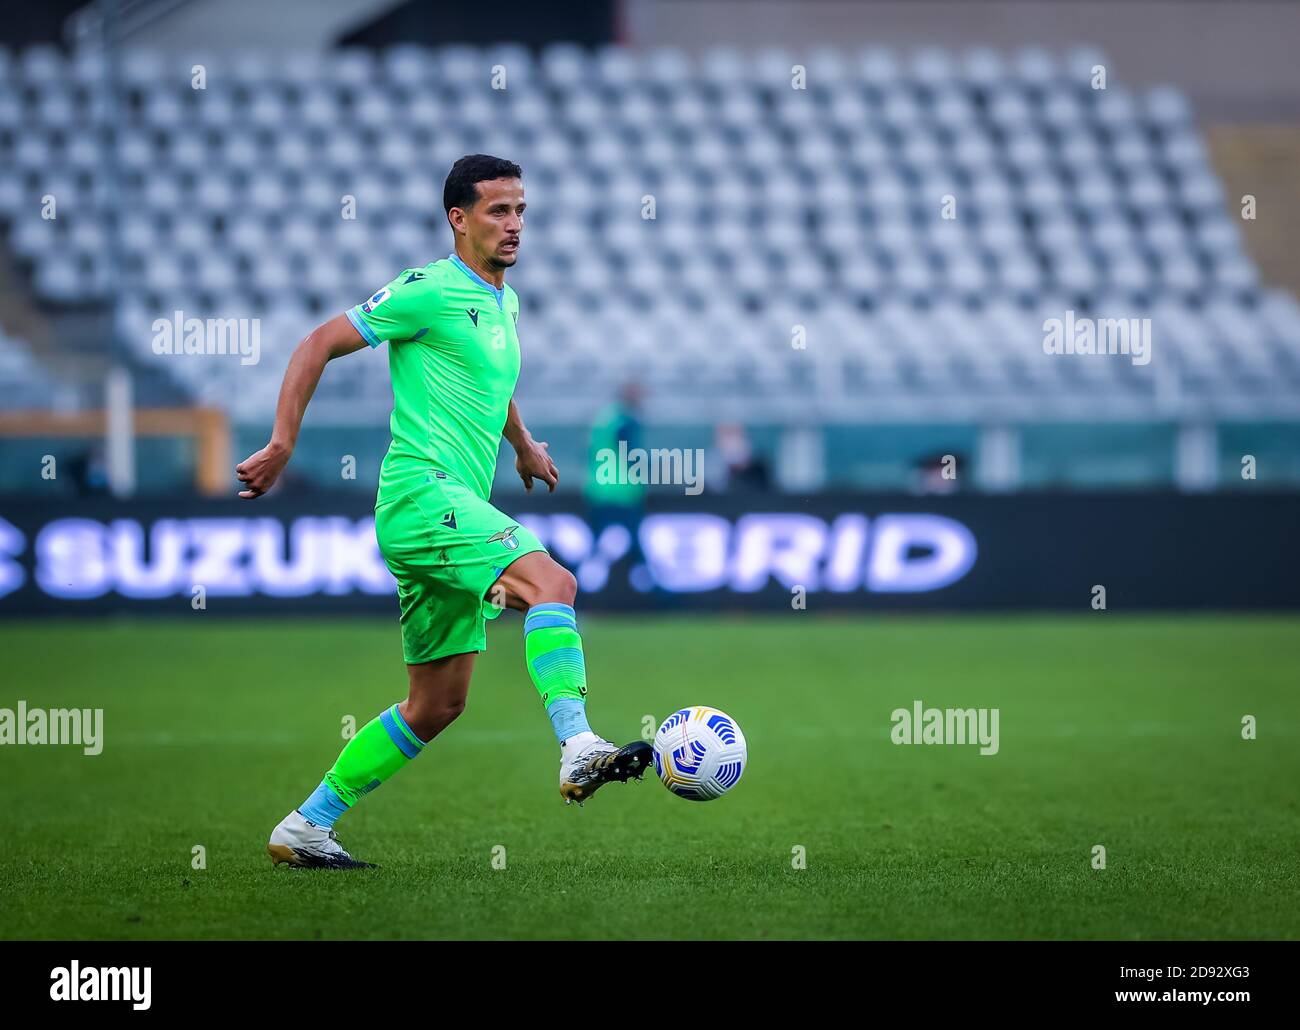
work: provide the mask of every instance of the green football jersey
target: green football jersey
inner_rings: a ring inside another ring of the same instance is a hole
[[[521,365],[516,327],[519,311],[518,297],[507,284],[499,290],[454,255],[402,273],[364,302],[345,313],[371,348],[387,341],[394,403],[390,421],[391,443],[381,468],[378,499],[399,494],[430,469],[442,470],[486,500],[490,497],[501,437]]]

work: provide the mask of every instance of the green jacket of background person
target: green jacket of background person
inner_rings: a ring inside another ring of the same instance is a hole
[[[620,509],[639,514],[645,503],[646,487],[644,483],[628,482],[628,467],[616,457],[641,447],[641,424],[635,410],[635,403],[629,403],[626,389],[623,396],[599,412],[592,426],[585,495],[589,508]],[[610,470],[618,471],[619,475],[609,475]]]

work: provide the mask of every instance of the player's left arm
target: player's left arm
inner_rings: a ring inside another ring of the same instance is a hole
[[[558,469],[548,453],[548,443],[534,440],[524,423],[515,402],[512,397],[503,434],[517,453],[515,467],[523,482],[526,490],[531,491],[534,477],[548,484],[548,492],[554,492],[559,478]]]

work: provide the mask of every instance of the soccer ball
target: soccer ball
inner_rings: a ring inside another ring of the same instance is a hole
[[[734,787],[741,777],[747,760],[747,745],[743,733],[731,717],[716,709],[702,706],[693,706],[676,711],[661,724],[653,740],[653,756],[656,770],[665,786],[679,797],[700,801],[715,800]]]

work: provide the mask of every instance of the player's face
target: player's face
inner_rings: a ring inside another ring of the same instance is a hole
[[[479,198],[466,214],[467,241],[476,254],[491,267],[508,268],[516,262],[523,224],[523,214],[526,206],[522,181],[516,177],[481,181],[476,184]]]

